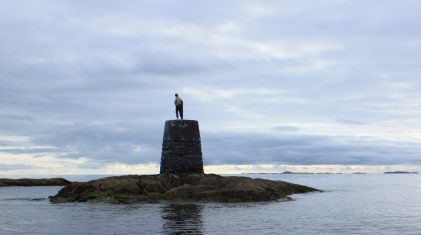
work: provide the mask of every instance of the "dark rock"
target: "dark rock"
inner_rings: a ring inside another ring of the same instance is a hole
[[[198,121],[192,120],[170,120],[165,122],[164,134],[163,138],[160,173],[163,174],[174,174],[197,173],[204,173],[203,169],[203,165],[200,134]]]
[[[18,179],[11,179],[1,178],[0,181],[0,186],[63,186],[71,184],[71,182],[63,178],[59,178],[41,179],[30,179],[26,178]]]
[[[51,203],[76,202],[83,202],[87,201],[100,202],[125,203],[132,203],[148,201],[169,200],[186,200],[203,201],[226,202],[245,202],[266,201],[283,199],[287,200],[289,195],[297,193],[301,193],[321,191],[310,187],[281,181],[274,181],[263,179],[254,179],[246,177],[224,177],[213,174],[161,174],[159,175],[134,175],[109,177],[82,183],[74,183],[67,186],[60,190],[57,195],[50,198]]]
[[[384,172],[384,174],[418,174],[418,172],[414,172],[402,171],[392,171],[390,172]]]

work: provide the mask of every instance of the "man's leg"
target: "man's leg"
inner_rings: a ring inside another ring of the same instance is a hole
[[[180,116],[182,120],[183,118],[183,105],[180,105],[180,110],[179,108],[180,112]]]
[[[175,109],[176,115],[177,121],[179,117],[178,114],[179,109],[177,105]]]

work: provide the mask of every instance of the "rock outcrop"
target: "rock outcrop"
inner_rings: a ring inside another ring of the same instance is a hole
[[[246,177],[225,177],[213,174],[162,174],[158,175],[135,175],[108,177],[83,183],[73,183],[60,190],[57,195],[50,198],[51,203],[76,202],[84,202],[88,201],[97,202],[126,203],[132,203],[148,201],[173,200],[187,200],[202,201],[225,202],[246,202],[267,201],[283,199],[288,199],[288,195],[299,193],[314,192],[319,190],[306,186],[280,181],[274,181],[263,179],[254,179]]]
[[[3,186],[63,186],[71,184],[71,182],[63,178],[59,178],[41,179],[30,179],[26,178],[18,179],[10,179],[0,178],[0,187]]]

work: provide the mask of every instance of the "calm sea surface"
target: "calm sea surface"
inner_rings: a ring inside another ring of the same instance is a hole
[[[0,187],[0,234],[186,234],[349,234],[421,234],[421,175],[385,175],[381,174],[353,175],[269,175],[249,175],[255,177],[282,180],[307,185],[321,189],[326,192],[293,195],[294,201],[279,202],[227,204],[219,203],[174,203],[166,202],[150,204],[122,205],[86,203],[50,204],[47,197],[55,194],[62,187]],[[71,180],[93,179],[87,176],[78,178],[66,177]]]

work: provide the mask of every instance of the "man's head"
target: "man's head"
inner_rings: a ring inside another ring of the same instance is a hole
[[[178,94],[176,92],[175,97],[178,97]]]

